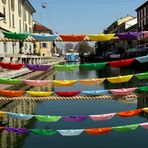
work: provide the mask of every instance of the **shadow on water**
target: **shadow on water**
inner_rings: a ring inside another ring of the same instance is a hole
[[[148,132],[142,128],[138,128],[136,131],[132,132],[121,133],[111,132],[105,135],[93,136],[83,133],[79,136],[73,137],[64,137],[59,135],[59,134],[51,136],[33,135],[34,134],[25,135],[15,134],[4,131],[0,134],[0,148],[30,148],[34,147],[39,148],[41,147],[46,148],[52,147],[50,148],[68,147],[73,148],[77,147],[78,148],[82,147],[89,148],[91,147],[96,148],[100,147],[101,148],[113,147],[128,148],[135,147],[133,148],[146,147],[147,143]],[[76,101],[40,101],[42,102],[26,101],[12,102],[3,108],[1,110],[14,112],[19,113],[33,114],[52,115],[83,115],[98,114],[116,112],[134,109],[137,108],[148,107],[148,102],[146,99],[138,98],[138,101],[130,102],[123,100],[114,100],[116,99],[108,100],[90,100],[84,101],[80,100]],[[133,124],[143,122],[147,122],[148,114],[143,113],[138,116],[136,116],[129,118],[123,118],[116,116],[111,120],[105,121],[95,122],[90,120],[90,119],[83,122],[76,123],[72,122],[64,122],[62,119],[57,122],[53,123],[47,123],[41,122],[34,120],[25,121],[13,119],[8,117],[0,118],[0,124],[12,127],[24,127],[28,128],[51,129],[72,129],[87,128],[102,127],[124,125],[129,124]],[[100,77],[109,77],[114,76],[131,74],[145,72],[148,70],[144,68],[139,69],[139,67],[129,67],[120,69],[107,67],[109,68],[99,71],[84,71],[80,70],[73,72],[59,72],[51,76],[45,78],[48,79],[58,79],[56,80],[65,79],[84,79]],[[101,85],[95,86],[83,86],[79,84],[69,87],[54,87],[51,85],[41,88],[37,87],[32,89],[40,91],[40,90],[49,91],[51,90],[56,91],[83,90],[101,89],[129,87],[140,86],[146,85],[147,81],[139,81],[133,78],[130,82],[123,84],[111,84],[107,81]]]

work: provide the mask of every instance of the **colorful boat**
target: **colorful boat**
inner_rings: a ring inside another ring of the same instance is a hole
[[[89,85],[87,86],[91,85],[95,85],[103,83],[103,80],[104,82],[105,78],[100,78],[98,79],[85,79],[79,80],[80,84],[85,85]]]
[[[132,88],[128,88],[114,89],[110,89],[110,91],[113,95],[117,96],[118,95],[127,95],[132,93],[138,88],[136,87]]]
[[[83,93],[85,95],[92,96],[103,95],[108,94],[109,91],[107,90],[94,90],[90,91],[84,91],[80,92]]]
[[[54,65],[55,70],[60,71],[74,71],[78,69],[79,67],[79,65],[73,64],[74,65],[70,65],[64,64],[66,65]]]
[[[143,32],[125,32],[123,33],[117,33],[116,35],[119,39],[126,40],[135,40],[139,38],[142,33]]]
[[[81,122],[86,120],[87,118],[88,120],[88,116],[84,116],[86,115],[82,116],[63,116],[64,121],[71,122]]]
[[[81,93],[81,91],[70,91],[66,92],[55,92],[57,95],[65,97],[70,97],[75,96]]]
[[[127,75],[125,76],[110,77],[106,79],[111,83],[122,83],[130,81],[133,76],[134,75]]]
[[[22,82],[23,81],[18,79],[4,78],[0,78],[0,84],[9,84],[13,85],[18,84]]]
[[[142,111],[142,109],[135,109],[137,110],[133,110],[122,112],[118,112],[117,115],[123,117],[127,117],[139,115]]]
[[[51,83],[50,82],[49,80],[24,80],[25,83],[30,86],[36,86],[37,87],[46,86]]]
[[[24,64],[15,63],[1,62],[0,61],[0,66],[5,69],[13,70],[17,70],[21,69],[24,65]]]
[[[81,134],[84,130],[85,129],[80,129],[74,130],[70,129],[68,130],[56,130],[63,136],[77,136]]]
[[[97,128],[85,129],[85,132],[88,134],[92,135],[105,134],[112,130],[112,127],[107,127],[105,128]]]
[[[146,73],[134,74],[134,75],[137,79],[141,80],[146,79],[148,79],[148,72],[144,72]]]
[[[58,86],[72,86],[78,82],[78,80],[52,80],[53,85]]]
[[[29,70],[36,71],[48,71],[51,66],[49,65],[39,65],[29,64],[25,64],[25,65]]]
[[[60,37],[63,41],[72,42],[79,42],[83,40],[85,40],[83,39],[87,36],[83,34],[61,34]]]
[[[26,91],[27,93],[28,94],[33,97],[47,97],[52,95],[53,93],[54,92],[50,92],[36,91]]]
[[[103,63],[99,63],[87,64],[80,64],[80,68],[84,70],[102,70],[105,66],[106,64],[107,66],[107,62],[101,62]]]
[[[116,114],[117,113],[108,113],[110,114],[106,114],[94,115],[89,115],[90,118],[94,121],[98,121],[109,120],[113,118]]]
[[[147,93],[148,91],[148,86],[141,86],[143,87],[138,87],[136,91],[136,92],[141,93]]]
[[[21,90],[20,91],[8,90],[0,90],[0,95],[8,97],[19,97],[21,96],[26,92]]]
[[[122,67],[131,65],[135,59],[133,57],[132,59],[120,60],[108,62],[109,65],[113,67]]]
[[[136,59],[137,61],[141,63],[145,63],[148,62],[148,55],[140,57],[138,57]]]

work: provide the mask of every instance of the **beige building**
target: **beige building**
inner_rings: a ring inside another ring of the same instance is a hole
[[[52,56],[54,51],[52,50],[56,49],[54,47],[54,42],[52,41],[39,41],[41,42],[36,42],[35,45],[35,49],[37,54],[43,56]],[[53,31],[50,29],[39,23],[35,21],[32,23],[34,24],[33,29],[33,33],[36,34],[42,34],[49,35],[53,34]]]
[[[35,11],[35,10],[28,0],[0,0],[0,13],[2,17],[0,19],[0,36],[2,36],[2,31],[16,32],[19,33],[32,33],[33,31],[33,22],[32,15]],[[29,42],[0,42],[0,47],[1,49],[0,54],[17,54],[21,53],[26,54],[29,52],[32,52],[33,54],[33,43]]]

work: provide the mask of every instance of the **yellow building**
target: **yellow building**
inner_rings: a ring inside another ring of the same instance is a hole
[[[54,42],[52,41],[39,41],[41,42],[37,42],[36,41],[35,46],[36,53],[42,56],[52,56],[54,48]],[[34,26],[33,27],[33,33],[36,34],[42,34],[49,35],[53,34],[53,31],[50,29],[39,23],[35,21],[33,21]]]
[[[36,11],[28,0],[0,0],[0,13],[2,17],[0,19],[0,35],[2,38],[2,31],[16,32],[21,33],[32,33],[33,31],[33,23],[32,14]],[[29,42],[0,42],[0,47],[1,49],[0,54],[16,54],[21,53],[26,54],[30,52],[34,53],[33,52],[33,43]]]

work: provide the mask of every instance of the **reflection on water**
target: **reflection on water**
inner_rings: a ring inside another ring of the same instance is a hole
[[[15,134],[4,131],[0,135],[0,148],[30,148],[34,147],[39,148],[41,147],[46,148],[71,147],[69,148],[82,147],[88,148],[92,147],[95,148],[118,147],[122,148],[127,147],[132,147],[137,148],[141,147],[142,142],[143,147],[147,145],[147,141],[148,133],[147,131],[139,128],[139,129],[133,132],[121,133],[110,132],[109,134],[97,136],[92,136],[84,134],[76,137],[63,137],[59,135],[49,136],[42,136],[30,134],[28,135]],[[148,106],[148,100],[144,99],[140,99],[136,100],[131,98],[125,100],[121,99],[117,100],[104,100],[72,101],[45,101],[41,102],[27,101],[12,102],[6,106],[1,110],[14,112],[18,113],[50,115],[84,115],[95,114],[108,113],[129,110]],[[126,118],[115,117],[111,120],[99,122],[95,122],[88,120],[84,122],[78,123],[69,123],[62,120],[58,122],[54,123],[45,123],[34,120],[25,121],[21,120],[16,120],[11,118],[5,117],[0,119],[0,125],[4,125],[12,127],[19,127],[49,129],[69,129],[101,127],[113,126],[131,124],[143,122],[147,122],[147,114],[145,113],[140,114],[142,115],[124,119]],[[133,68],[132,69],[126,68],[121,69],[113,68],[109,68],[104,70],[98,71],[86,71],[66,72],[59,72],[46,78],[47,79],[58,79],[56,80],[65,79],[84,79],[102,77],[116,76],[120,74],[124,75],[136,73],[145,72],[143,69],[141,71]],[[140,86],[146,85],[147,81],[139,81],[135,79],[132,79],[131,82],[123,84],[111,84],[106,81],[106,82],[100,85],[90,86],[83,86],[79,84],[69,87],[55,87],[51,85],[44,87],[39,87],[33,88],[30,90],[38,90],[51,91],[49,90],[57,91],[80,90],[84,90],[116,88],[127,87]],[[121,144],[124,143],[124,146]]]

